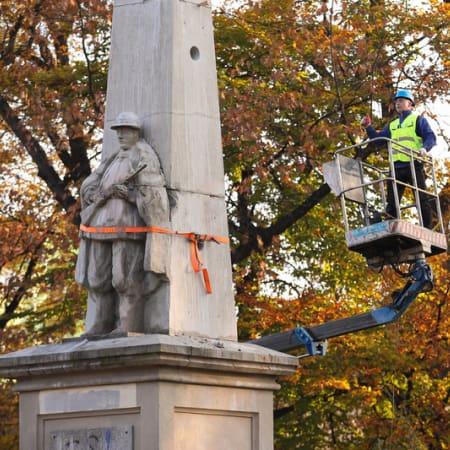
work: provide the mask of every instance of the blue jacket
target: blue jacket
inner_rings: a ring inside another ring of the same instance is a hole
[[[436,136],[425,117],[419,115],[417,119],[416,126],[416,134],[422,138],[423,143],[423,147],[428,151],[434,146],[436,145]],[[366,129],[367,134],[370,139],[374,138],[379,137],[391,138],[391,133],[390,129],[389,124],[378,133],[371,124]],[[413,112],[409,110],[403,113],[399,118],[401,124],[405,118]],[[378,145],[382,145],[385,143],[381,140]]]

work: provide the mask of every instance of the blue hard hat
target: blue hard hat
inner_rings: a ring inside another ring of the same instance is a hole
[[[413,106],[415,106],[415,103],[413,95],[410,90],[398,90],[394,98],[395,101],[398,98],[403,98],[407,99],[411,101]]]

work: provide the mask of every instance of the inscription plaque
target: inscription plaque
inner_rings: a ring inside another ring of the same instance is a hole
[[[133,450],[133,426],[123,426],[119,427],[71,430],[63,430],[53,431],[49,433],[51,445],[50,450]]]

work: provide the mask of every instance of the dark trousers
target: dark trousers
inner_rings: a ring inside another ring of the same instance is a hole
[[[432,211],[429,202],[430,198],[427,194],[420,192],[419,196],[423,222],[424,227],[431,229],[433,227],[432,218]],[[395,167],[395,172],[396,180],[413,186],[414,184],[410,164],[406,166],[400,167]],[[391,216],[396,218],[397,216],[393,186],[394,183],[388,181],[387,204],[386,212]],[[417,187],[425,190],[426,186],[425,182],[426,178],[422,163],[416,161],[414,165]],[[397,183],[397,189],[399,205],[405,190],[405,186]]]

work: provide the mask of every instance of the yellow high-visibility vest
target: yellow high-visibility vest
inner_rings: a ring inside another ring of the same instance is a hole
[[[418,116],[417,114],[410,114],[405,118],[401,124],[398,118],[391,122],[390,125],[391,138],[395,141],[399,142],[404,146],[417,152],[422,148],[423,144],[422,138],[416,134],[416,124]],[[401,149],[403,148],[392,143],[392,148],[394,149],[393,156],[393,161],[410,162],[410,156],[404,153],[395,150],[396,148]]]

